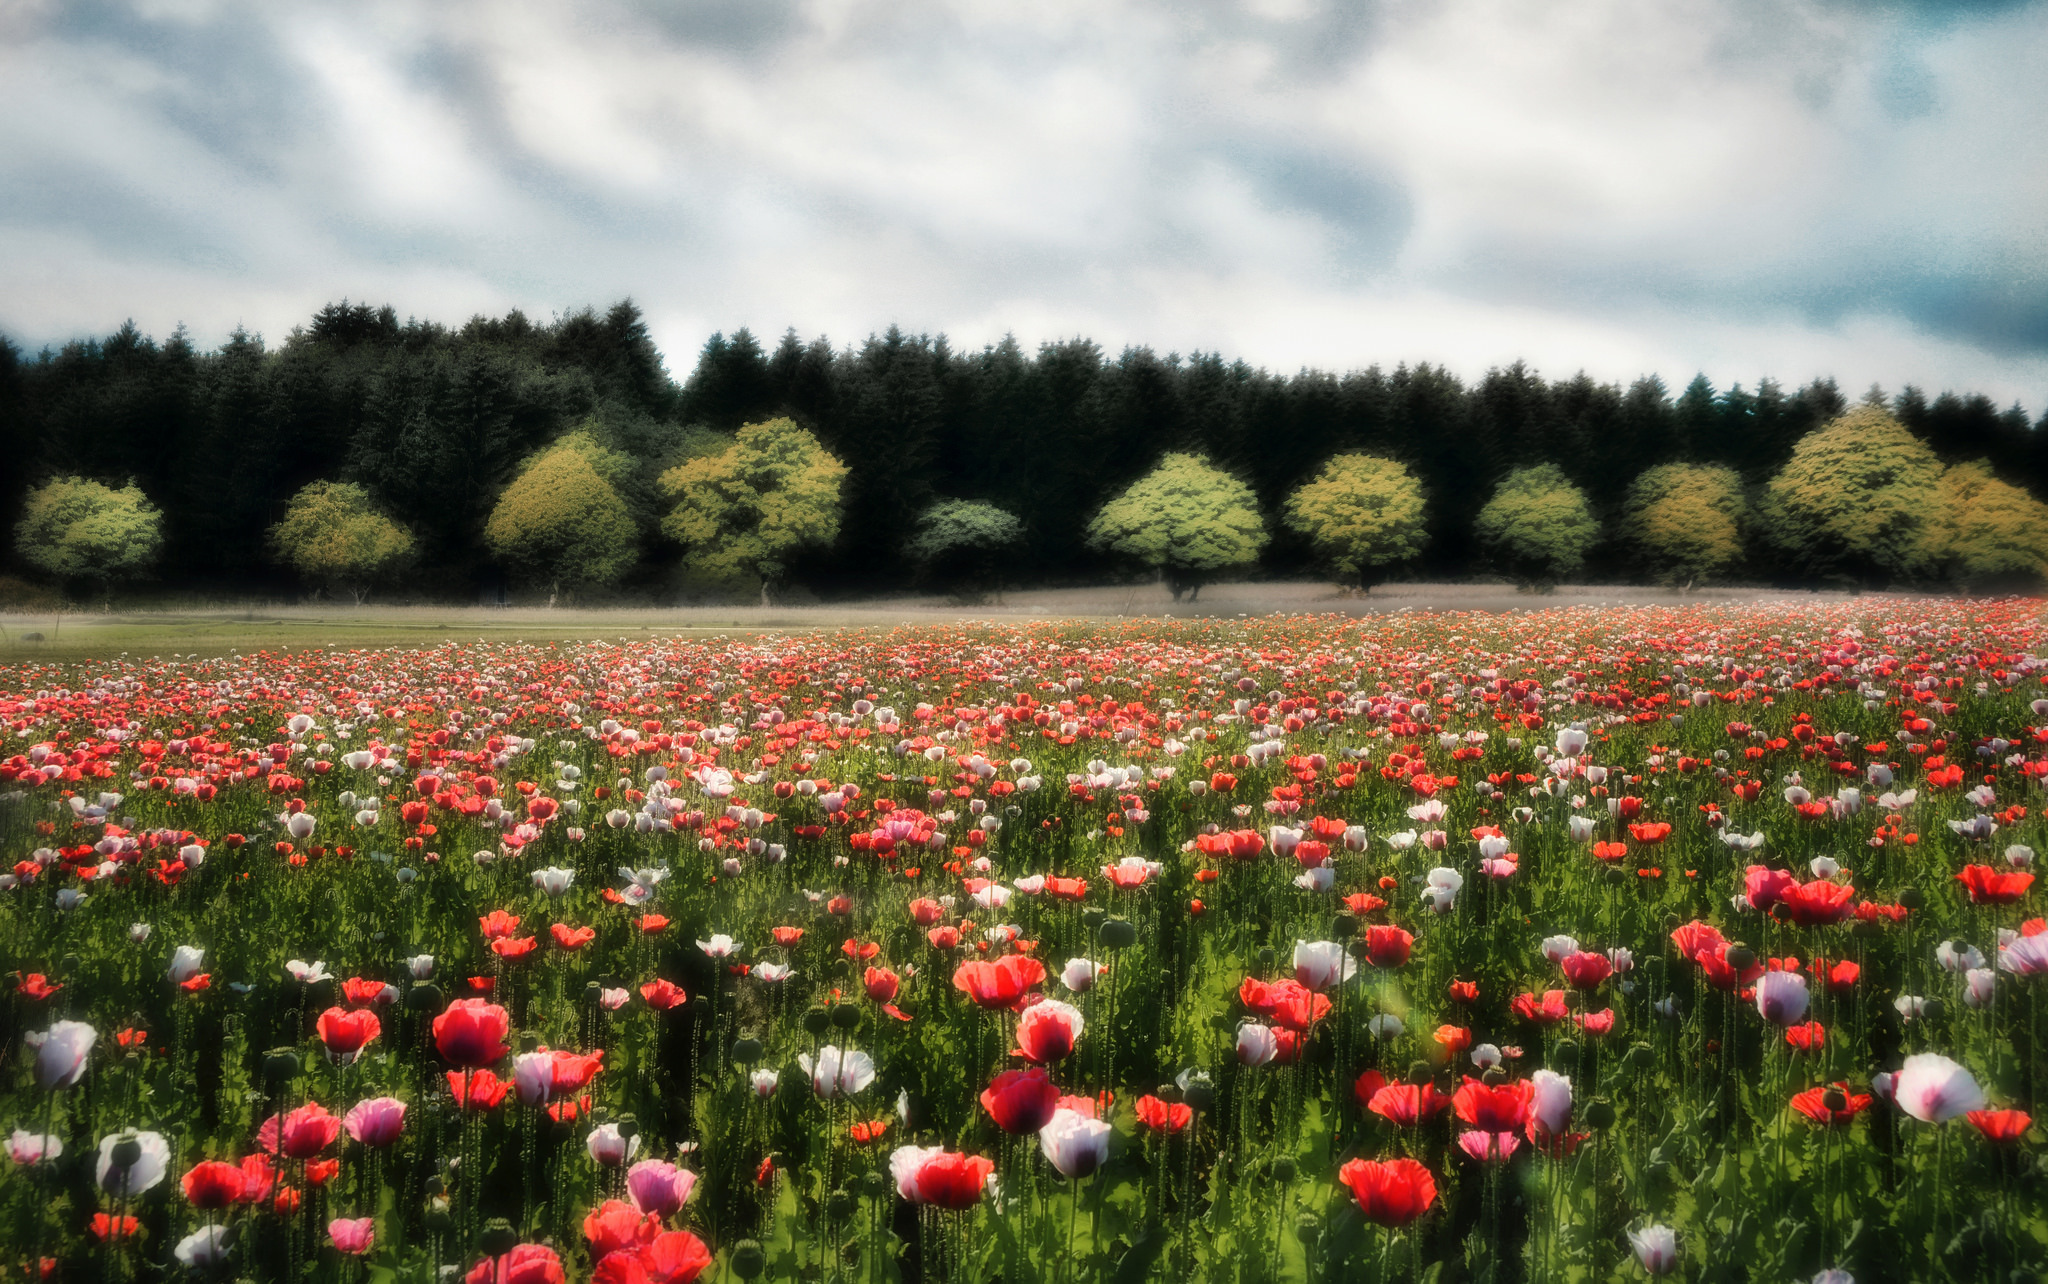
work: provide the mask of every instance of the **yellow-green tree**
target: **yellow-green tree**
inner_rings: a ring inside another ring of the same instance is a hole
[[[1091,548],[1128,557],[1164,573],[1175,601],[1188,589],[1192,600],[1217,571],[1254,562],[1268,540],[1253,493],[1247,485],[1210,464],[1204,456],[1170,452],[1155,469],[1102,507],[1087,529],[1087,542]]]
[[[1688,584],[1713,580],[1741,561],[1746,503],[1739,475],[1729,467],[1668,463],[1646,470],[1630,486],[1622,533],[1654,575],[1662,582]]]
[[[663,473],[659,484],[679,502],[661,523],[664,532],[686,546],[691,564],[713,579],[759,578],[762,605],[770,602],[771,588],[786,577],[791,557],[804,548],[828,545],[837,538],[840,526],[842,487],[849,470],[808,432],[786,417],[741,426],[732,444],[720,453],[694,458]]]
[[[1880,405],[1864,403],[1799,440],[1784,469],[1765,487],[1760,524],[1767,537],[1787,551],[1801,568],[1812,574],[1841,573],[1862,580],[1918,575],[1929,568],[1926,518],[1934,503],[1943,468],[1935,454]]]
[[[1419,481],[1400,461],[1359,453],[1345,453],[1331,458],[1316,477],[1296,489],[1284,502],[1283,517],[1289,527],[1308,538],[1317,551],[1345,580],[1354,580],[1360,588],[1370,588],[1373,570],[1417,556],[1429,541],[1425,521],[1425,494]]]
[[[565,438],[532,459],[502,495],[485,526],[485,544],[521,579],[550,587],[550,605],[566,586],[600,586],[615,582],[632,564],[636,551],[636,532],[625,502],[592,460],[600,454],[588,439]]]
[[[1476,523],[1477,538],[1496,564],[1525,586],[1552,584],[1578,571],[1600,531],[1585,494],[1556,466],[1548,463],[1511,471],[1479,514]]]
[[[15,533],[15,549],[25,562],[61,580],[110,592],[113,583],[139,575],[153,563],[162,545],[161,514],[133,482],[117,490],[93,480],[72,476],[53,480],[28,492]]]
[[[271,550],[279,560],[309,581],[346,588],[359,606],[373,583],[391,572],[410,555],[415,545],[412,535],[376,509],[365,489],[354,484],[317,481],[303,488],[291,501],[286,514],[268,533]]]
[[[1947,467],[1936,486],[1934,504],[1928,514],[1926,560],[1934,570],[1966,589],[2038,583],[2048,578],[2048,507],[2022,489],[1995,478],[1988,461],[1980,460]]]

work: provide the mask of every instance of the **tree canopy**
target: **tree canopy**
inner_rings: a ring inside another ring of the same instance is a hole
[[[1166,455],[1153,470],[1103,506],[1087,528],[1090,546],[1164,571],[1176,600],[1184,589],[1198,595],[1200,586],[1224,568],[1247,565],[1255,561],[1268,539],[1253,492],[1245,483],[1216,468],[1204,457],[1177,452]]]
[[[28,492],[15,531],[15,546],[22,559],[53,577],[102,588],[140,574],[152,565],[162,544],[160,513],[132,481],[117,490],[93,480],[74,476],[55,479]]]
[[[1746,504],[1740,475],[1728,467],[1673,463],[1648,469],[1630,485],[1623,531],[1652,575],[1664,582],[1686,584],[1706,582],[1719,577],[1742,560]]]
[[[2036,586],[2048,577],[2048,507],[2019,488],[1997,479],[1986,461],[1980,460],[1948,467],[1937,483],[1934,502],[1928,514],[1926,557],[1947,579],[1966,589],[2001,586]]]
[[[376,509],[365,489],[352,483],[320,481],[307,485],[294,496],[284,518],[269,530],[270,545],[279,560],[310,581],[348,588],[360,604],[369,587],[409,556],[414,548],[413,536]]]
[[[1024,526],[1017,516],[991,503],[970,500],[943,500],[926,509],[919,516],[905,552],[927,575],[979,584],[995,575],[1001,554],[1015,549],[1024,537]]]
[[[1283,513],[1288,526],[1309,539],[1319,554],[1343,577],[1368,588],[1375,569],[1416,557],[1429,541],[1423,487],[1406,466],[1392,459],[1358,453],[1334,456],[1317,475],[1289,495]]]
[[[742,425],[731,445],[719,453],[703,455],[669,469],[660,479],[662,488],[678,501],[662,523],[663,531],[686,546],[688,558],[699,571],[714,578],[758,577],[764,604],[773,586],[786,578],[791,558],[802,548],[827,546],[839,535],[841,490],[849,470],[808,431],[784,417]]]
[[[1800,439],[1785,467],[1767,484],[1762,521],[1768,537],[1791,553],[1801,567],[1812,574],[1840,573],[1862,580],[1907,577],[1927,569],[1929,549],[1924,525],[1943,469],[1939,457],[1882,406],[1865,403]]]
[[[552,595],[566,587],[607,585],[616,582],[632,564],[637,552],[636,533],[625,502],[592,461],[596,456],[588,441],[565,439],[533,459],[500,497],[484,530],[488,546],[520,579],[549,586]]]
[[[1479,514],[1476,525],[1478,538],[1497,565],[1523,584],[1552,584],[1580,570],[1600,531],[1585,494],[1554,464],[1542,464],[1513,471],[1502,481]]]

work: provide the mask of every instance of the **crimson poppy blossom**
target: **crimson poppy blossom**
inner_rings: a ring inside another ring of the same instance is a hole
[[[1437,1190],[1434,1178],[1430,1171],[1415,1160],[1403,1157],[1388,1161],[1350,1160],[1339,1169],[1338,1180],[1352,1191],[1362,1215],[1369,1221],[1392,1228],[1405,1226],[1419,1218],[1435,1202]]]

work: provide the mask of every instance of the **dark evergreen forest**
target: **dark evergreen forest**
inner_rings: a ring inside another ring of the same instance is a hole
[[[676,558],[653,531],[659,471],[743,423],[787,413],[851,467],[839,544],[805,561],[796,579],[825,599],[904,588],[913,578],[901,549],[915,515],[938,498],[987,499],[1023,517],[1029,538],[1004,577],[1011,584],[1075,582],[1112,573],[1081,541],[1088,516],[1170,450],[1199,450],[1252,484],[1268,514],[1333,453],[1360,449],[1404,460],[1428,487],[1433,539],[1413,575],[1453,577],[1486,572],[1471,543],[1472,520],[1497,480],[1514,467],[1550,460],[1586,489],[1609,528],[1635,475],[1663,461],[1724,462],[1758,485],[1784,462],[1799,437],[1844,409],[1851,397],[1824,376],[1791,388],[1769,378],[1717,390],[1702,375],[1677,389],[1648,374],[1625,387],[1579,375],[1551,380],[1517,362],[1469,384],[1430,364],[1277,374],[1215,353],[1163,354],[1139,346],[1114,354],[1081,337],[1028,350],[1011,340],[970,352],[894,328],[847,347],[789,332],[767,345],[746,330],[711,336],[681,384],[671,378],[631,302],[538,323],[517,312],[452,328],[345,301],[324,308],[275,347],[241,332],[215,351],[199,351],[181,332],[159,342],[128,324],[105,338],[29,355],[0,338],[0,531],[12,532],[25,490],[54,475],[136,480],[165,516],[165,547],[156,582],[196,592],[289,592],[296,586],[266,558],[263,534],[300,486],[321,478],[359,481],[421,541],[412,595],[464,596],[499,579],[478,538],[497,495],[523,459],[558,435],[581,427],[645,463],[626,497],[649,534],[643,568],[627,588],[662,593]],[[2048,424],[1976,394],[1903,388],[1889,399],[1897,416],[1949,462],[1989,457],[2000,476],[2048,498]],[[1281,578],[1316,574],[1305,547],[1278,525],[1259,572]],[[1629,549],[1611,541],[1595,557],[1594,578],[1631,578]],[[1781,581],[1785,568],[1754,563],[1748,578]]]

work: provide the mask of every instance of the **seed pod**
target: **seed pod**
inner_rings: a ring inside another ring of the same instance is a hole
[[[851,1192],[842,1188],[833,1191],[825,1198],[824,1210],[828,1217],[835,1221],[843,1220],[853,1212],[857,1206],[857,1197]]]
[[[1293,1158],[1283,1156],[1273,1162],[1271,1170],[1273,1178],[1276,1182],[1285,1184],[1293,1182],[1298,1174],[1297,1164]]]
[[[1418,1087],[1430,1083],[1434,1076],[1432,1067],[1427,1061],[1418,1059],[1412,1063],[1407,1072],[1407,1083]]]
[[[829,1012],[820,1005],[807,1009],[802,1018],[802,1026],[807,1033],[815,1037],[823,1035],[829,1026],[831,1018]]]
[[[1939,998],[1931,998],[1926,1001],[1921,1013],[1922,1017],[1931,1022],[1939,1022],[1945,1018],[1947,1009],[1945,1001]]]
[[[728,1263],[733,1273],[743,1280],[751,1280],[760,1276],[765,1269],[766,1259],[762,1245],[758,1241],[747,1239],[736,1244]]]
[[[736,1039],[731,1048],[731,1058],[738,1065],[750,1065],[760,1060],[764,1052],[763,1045],[759,1039],[749,1035]]]
[[[1342,913],[1334,916],[1331,922],[1331,930],[1333,939],[1342,940],[1355,934],[1357,930],[1357,919],[1348,913]]]
[[[860,1024],[861,1015],[858,1008],[850,1004],[841,1003],[830,1008],[830,1023],[839,1030],[851,1030]]]
[[[1725,956],[1725,961],[1729,967],[1739,973],[1747,970],[1755,964],[1756,956],[1753,950],[1741,943],[1734,943],[1729,946]]]
[[[1579,1058],[1579,1048],[1575,1041],[1569,1040],[1562,1040],[1553,1049],[1551,1058],[1554,1066],[1561,1070],[1568,1070],[1576,1065]]]
[[[1275,952],[1271,947],[1260,948],[1256,955],[1256,963],[1260,969],[1267,969],[1273,967],[1276,957]]]
[[[1924,907],[1925,901],[1923,893],[1916,887],[1908,887],[1900,892],[1897,898],[1897,903],[1909,910],[1918,910]]]
[[[519,1242],[519,1236],[506,1218],[492,1218],[487,1221],[478,1242],[485,1255],[492,1258],[499,1257],[511,1251]]]
[[[1498,1087],[1508,1082],[1508,1076],[1505,1070],[1499,1066],[1488,1067],[1481,1077],[1482,1082],[1490,1087]]]
[[[428,1013],[438,1011],[442,1005],[442,993],[438,986],[429,983],[416,985],[407,991],[405,998],[405,1006],[408,1011],[418,1014]]]
[[[300,1067],[299,1057],[295,1050],[288,1048],[277,1048],[267,1053],[263,1062],[264,1076],[274,1085],[296,1076]]]
[[[1130,947],[1136,943],[1137,933],[1135,925],[1126,920],[1118,919],[1106,919],[1097,930],[1098,939],[1106,949],[1118,950]]]
[[[1195,1083],[1188,1086],[1184,1093],[1184,1102],[1197,1112],[1206,1112],[1214,1106],[1215,1092],[1212,1085],[1204,1083]]]
[[[1847,1109],[1848,1102],[1846,1094],[1839,1087],[1830,1087],[1823,1093],[1822,1102],[1825,1108],[1831,1112],[1840,1112]]]
[[[1600,1099],[1588,1104],[1584,1117],[1588,1126],[1596,1130],[1604,1130],[1612,1126],[1616,1119],[1616,1110],[1611,1101]]]
[[[1319,1221],[1313,1214],[1304,1213],[1297,1218],[1296,1229],[1297,1238],[1304,1247],[1313,1247],[1320,1238],[1321,1228]]]

